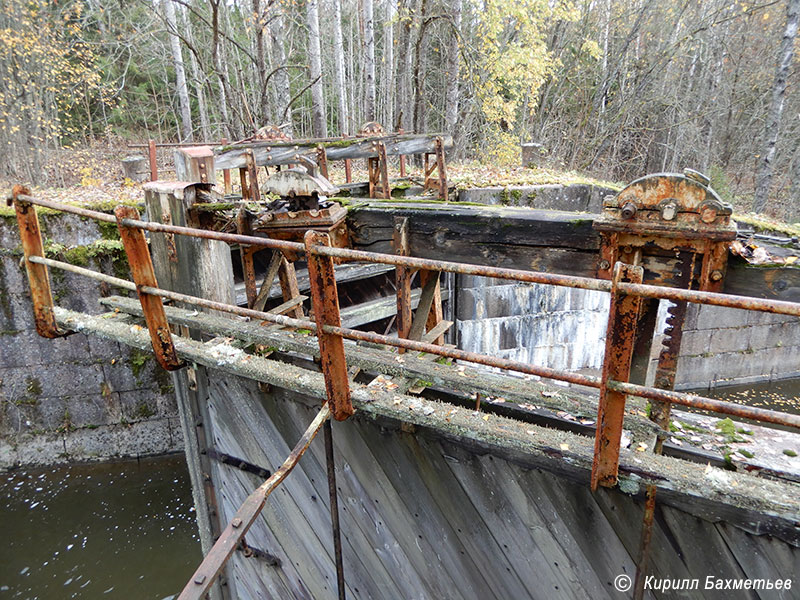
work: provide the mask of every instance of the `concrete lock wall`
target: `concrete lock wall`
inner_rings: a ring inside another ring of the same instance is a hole
[[[481,277],[460,276],[457,280],[456,326],[459,346],[466,350],[484,353],[570,371],[599,370],[602,364],[610,296],[606,293],[533,284],[522,284]],[[710,306],[689,305],[678,366],[676,387],[680,389],[710,389],[718,386],[755,383],[799,377],[800,320],[786,316]],[[656,335],[652,349],[648,383],[652,383],[663,335]],[[658,331],[664,331],[666,316],[666,304],[661,302]]]
[[[99,338],[76,334],[53,340],[39,337],[35,330],[27,277],[20,261],[22,253],[15,217],[4,211],[0,224],[0,470],[14,466],[164,453],[182,449],[182,439],[170,376],[158,367],[152,355]],[[48,256],[129,279],[127,263],[116,233],[116,226],[85,221],[75,216],[45,213],[40,218]],[[124,292],[78,275],[51,269],[50,274],[54,300],[57,305],[92,314],[103,312],[96,300],[101,296]]]

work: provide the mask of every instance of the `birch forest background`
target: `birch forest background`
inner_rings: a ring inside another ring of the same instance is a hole
[[[377,120],[387,130],[452,133],[456,144],[449,158],[501,166],[519,163],[519,142],[541,143],[544,165],[624,182],[648,173],[693,167],[709,174],[720,192],[763,211],[800,218],[800,123],[796,38],[800,0],[573,0],[4,0],[0,5],[0,175],[39,181],[59,175],[47,163],[66,148],[101,146],[124,149],[126,141],[219,141],[244,139],[266,124],[275,124],[296,138],[355,134],[364,121]]]

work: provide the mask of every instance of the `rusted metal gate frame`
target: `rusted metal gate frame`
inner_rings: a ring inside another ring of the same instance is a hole
[[[632,395],[800,428],[800,416],[739,405],[669,390],[651,388],[626,382],[632,350],[632,336],[624,335],[631,322],[635,323],[641,298],[655,298],[709,304],[800,316],[800,304],[641,284],[641,268],[617,262],[613,281],[415,258],[404,255],[389,255],[331,247],[326,235],[313,231],[307,232],[304,244],[141,221],[137,211],[129,207],[117,207],[114,217],[103,213],[30,197],[24,188],[16,188],[12,197],[18,216],[32,286],[39,286],[38,312],[52,316],[52,297],[41,283],[47,281],[47,265],[103,280],[130,289],[131,282],[44,257],[34,205],[46,206],[118,225],[159,363],[169,370],[180,366],[163,309],[162,297],[297,328],[308,328],[318,332],[322,368],[329,400],[320,415],[331,405],[335,418],[342,420],[353,414],[342,339],[369,341],[569,382],[600,389],[605,409],[600,409],[591,485],[615,485],[625,395]],[[609,336],[602,378],[575,374],[427,343],[341,327],[333,259],[367,261],[394,265],[404,269],[424,269],[437,272],[444,271],[611,292],[612,296],[609,323],[612,333],[621,327],[621,341]],[[180,234],[294,252],[304,252],[308,260],[316,322],[248,309],[158,289],[143,230],[172,234]],[[226,554],[213,575],[222,570],[231,539],[239,540],[245,534],[233,532],[245,522],[237,516],[223,533]],[[194,585],[202,587],[209,577],[199,570]],[[45,336],[55,332],[43,326]],[[247,510],[252,510],[250,497]]]

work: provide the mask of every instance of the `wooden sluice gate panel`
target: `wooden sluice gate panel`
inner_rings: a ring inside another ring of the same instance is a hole
[[[591,466],[592,439],[408,395],[352,382],[356,418],[334,428],[346,583],[349,597],[618,598],[609,584],[618,574],[633,574],[645,484],[652,483],[659,487],[659,514],[653,535],[652,574],[672,578],[716,576],[777,578],[800,567],[800,537],[795,524],[800,511],[798,484],[709,469],[703,465],[623,450],[620,465],[620,489],[589,491],[587,483]],[[282,462],[326,395],[321,374],[277,360],[248,355],[225,341],[208,344],[176,336],[175,344],[181,358],[210,369],[203,398],[207,443],[218,450],[272,469]],[[280,566],[236,552],[226,572],[231,597],[335,597],[323,444],[315,443],[283,486],[271,496],[264,513],[246,537],[247,545],[279,558]],[[59,327],[107,336],[146,348],[149,342],[145,330],[136,330],[123,312],[102,319],[56,309]],[[215,461],[210,470],[222,522],[228,522],[242,501],[262,481],[249,473]],[[302,349],[304,341],[283,333],[287,346]],[[236,328],[253,330],[254,341],[259,325],[237,322]],[[180,309],[167,308],[167,316],[177,323]],[[129,300],[109,299],[108,303],[123,309]],[[257,380],[272,386],[266,394],[257,387]]]

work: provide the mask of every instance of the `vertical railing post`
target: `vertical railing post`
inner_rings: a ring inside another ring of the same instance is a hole
[[[149,168],[150,170],[150,181],[157,181],[158,179],[157,159],[156,150],[156,144],[154,140],[150,139],[148,142]]]
[[[317,162],[318,167],[321,175],[327,179],[329,179],[328,164],[327,157],[327,153],[325,147],[321,144],[319,144],[316,150]]]
[[[619,293],[617,285],[621,282],[642,283],[643,268],[618,262],[615,266],[609,312],[605,352],[599,398],[593,465],[591,477],[591,489],[595,491],[598,485],[610,487],[616,484],[617,478],[620,446],[626,397],[624,393],[609,389],[607,385],[609,380],[627,382],[629,378],[641,298]]]
[[[400,176],[404,178],[406,175],[406,156],[401,154],[399,157],[399,162]],[[397,131],[398,134],[402,135],[405,133],[403,128],[399,128]]]
[[[413,274],[413,270],[403,266],[395,265],[395,274],[397,309],[396,318],[397,333],[399,338],[408,339],[413,321],[413,316],[411,308],[411,282]],[[410,256],[409,230],[408,217],[395,217],[393,221],[393,249],[395,254],[401,256]],[[398,352],[403,353],[405,349],[399,348]]]
[[[143,292],[142,287],[158,287],[148,246],[142,230],[123,224],[124,219],[139,220],[139,213],[134,207],[120,206],[115,209],[119,233],[129,262],[132,277],[136,285],[155,356],[159,364],[166,370],[176,370],[182,366],[174,346],[169,326],[160,297]]]
[[[232,188],[230,169],[223,169],[224,194],[229,196],[232,192]],[[226,146],[228,141],[227,138],[222,138],[221,143],[222,146]]]
[[[444,201],[448,199],[446,164],[445,159],[443,142],[441,137],[437,137],[435,141],[437,168],[438,168],[439,188],[439,199]]]
[[[255,304],[258,294],[255,278],[255,271],[253,255],[256,249],[251,246],[240,244],[239,247],[248,308],[252,308]],[[249,215],[244,205],[240,205],[237,214],[237,233],[243,235],[252,235],[252,229]]]
[[[33,307],[36,330],[39,335],[46,338],[62,337],[66,333],[59,331],[53,310],[54,306],[47,269],[45,265],[30,262],[29,258],[35,256],[44,257],[44,252],[37,212],[35,206],[20,199],[19,195],[29,195],[29,189],[18,185],[13,187],[11,200],[14,206],[25,258],[25,266],[28,278]]]
[[[248,148],[244,152],[246,164],[247,175],[249,186],[247,197],[247,200],[254,202],[258,202],[260,199],[260,193],[258,185],[257,169],[254,155],[252,149]]]
[[[307,258],[313,310],[317,327],[320,352],[320,364],[324,376],[328,400],[335,420],[343,421],[355,413],[350,398],[350,393],[343,339],[340,335],[332,334],[325,331],[325,326],[341,327],[338,294],[332,257],[319,255],[313,252],[313,245],[330,246],[330,237],[325,233],[309,230],[304,237]]]

